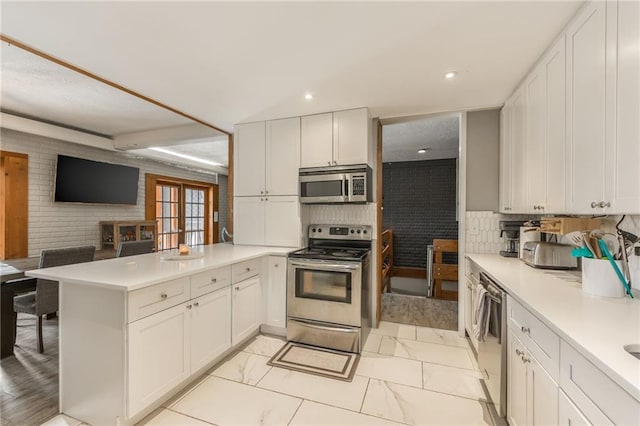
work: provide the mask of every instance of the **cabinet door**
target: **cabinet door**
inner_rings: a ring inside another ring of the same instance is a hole
[[[300,206],[298,197],[286,196],[269,197],[264,204],[264,227],[265,231],[264,244],[272,246],[288,246],[292,247],[300,245],[301,222],[300,215]]]
[[[566,71],[565,39],[563,35],[554,45],[543,61],[546,83],[546,92],[545,96],[546,102],[545,120],[546,124],[546,202],[544,206],[544,213],[563,213],[565,209],[566,167],[566,140],[565,135],[566,121],[565,117],[566,105]]]
[[[526,203],[525,163],[526,125],[525,102],[525,94],[524,87],[520,87],[514,94],[512,99],[511,140],[510,146],[511,170],[511,192],[510,196],[511,202],[511,206],[510,213],[521,213],[526,212],[525,201]]]
[[[261,298],[260,281],[259,277],[254,277],[233,285],[232,294],[232,344],[234,346],[250,335],[260,327],[261,321]]]
[[[265,317],[263,321],[266,324],[273,327],[286,328],[286,299],[287,257],[271,256],[268,259],[268,273],[266,289],[266,303],[264,307]]]
[[[499,210],[503,213],[509,213],[511,206],[511,188],[512,184],[511,177],[511,169],[512,165],[511,158],[511,149],[512,137],[511,133],[512,107],[510,103],[506,103],[501,112],[500,154],[500,205]]]
[[[234,196],[255,196],[264,194],[265,186],[265,122],[252,123],[237,125],[235,130],[234,147]]]
[[[508,382],[507,387],[507,416],[510,426],[527,425],[527,367],[521,358],[525,352],[524,345],[511,333],[509,333],[509,347],[507,359],[508,370],[507,379]]]
[[[265,203],[263,197],[234,197],[234,228],[233,239],[235,244],[264,245],[264,238],[265,232],[264,223],[264,215]]]
[[[605,186],[605,86],[606,50],[605,46],[606,26],[605,2],[593,2],[587,4],[566,30],[567,78],[567,135],[569,168],[568,179],[569,186],[568,201],[569,212],[580,214],[602,213],[604,209],[591,207],[593,203],[604,201]]]
[[[545,97],[546,87],[546,75],[543,63],[533,70],[525,82],[524,87],[526,93],[525,98],[525,126],[526,130],[524,159],[525,169],[526,199],[525,212],[537,212],[543,209],[546,201],[546,113],[546,101]]]
[[[558,424],[558,386],[532,355],[526,353],[525,358],[528,368],[529,390],[529,411],[530,415],[527,424],[544,426]]]
[[[227,287],[198,298],[189,303],[192,305],[191,312],[191,373],[195,372],[206,365],[218,356],[231,347],[231,288]]]
[[[558,425],[563,426],[590,426],[591,424],[579,410],[563,392],[559,390],[558,415]]]
[[[363,164],[368,163],[369,143],[369,125],[368,110],[364,108],[335,112],[333,114],[333,160],[338,165]]]
[[[298,177],[300,164],[300,117],[271,121],[266,122],[266,189],[265,193],[271,196],[276,195],[299,195]]]
[[[612,187],[613,194],[612,205],[616,213],[640,214],[640,166],[640,124],[640,58],[640,1],[620,1],[612,2],[613,12],[617,12],[614,20],[617,24],[617,31],[612,32],[617,35],[616,105],[615,136],[610,139],[616,143],[606,150],[613,158],[613,170],[606,176],[614,176]],[[613,21],[608,18],[608,24]]]
[[[128,325],[128,417],[130,418],[155,401],[190,375],[190,348],[188,335],[189,325],[189,313],[184,303],[132,323]]]
[[[333,113],[327,113],[301,117],[301,156],[300,167],[315,167],[331,165],[333,160]]]

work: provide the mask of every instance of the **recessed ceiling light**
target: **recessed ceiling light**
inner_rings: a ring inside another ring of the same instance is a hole
[[[313,99],[313,95],[310,93],[306,93],[304,97],[307,100],[309,100]]]
[[[427,148],[423,148],[425,149],[420,149],[417,151],[419,154],[423,154],[427,152]]]
[[[203,159],[189,155],[180,153],[166,149],[158,147],[149,147],[148,149],[177,157],[188,160],[205,164],[212,166],[222,166],[222,164]]]
[[[457,72],[453,71],[452,71],[445,73],[444,76],[447,79],[451,79],[457,76]]]

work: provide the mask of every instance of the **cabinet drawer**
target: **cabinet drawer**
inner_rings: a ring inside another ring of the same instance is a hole
[[[231,285],[231,267],[224,267],[196,274],[191,277],[191,298],[195,298],[200,296],[225,287]]]
[[[563,340],[561,348],[560,383],[562,389],[591,423],[599,424],[640,425],[640,402],[635,400],[632,396],[614,382],[604,373]]]
[[[186,277],[179,279],[173,280],[158,284],[142,289],[130,292],[128,296],[128,322],[132,322],[147,316],[158,312],[186,301],[190,299],[190,278]]]
[[[553,331],[517,302],[513,298],[509,297],[508,302],[508,310],[509,326],[553,379],[557,382],[559,377],[559,362],[560,338]]]
[[[560,391],[559,394],[559,401],[558,405],[559,417],[558,426],[591,426],[591,424],[571,401],[564,392]]]
[[[256,259],[249,260],[232,265],[232,283],[237,283],[244,280],[257,275],[260,273],[260,266],[262,261],[261,257]]]

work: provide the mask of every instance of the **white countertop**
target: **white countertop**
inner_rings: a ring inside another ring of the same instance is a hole
[[[192,249],[190,253],[203,256],[196,258],[173,260],[161,260],[171,253],[163,252],[111,259],[71,265],[26,271],[25,275],[63,282],[78,283],[112,288],[126,291],[130,291],[142,288],[165,281],[190,275],[196,273],[267,255],[278,255],[283,256],[297,248],[234,245],[221,243]]]
[[[567,281],[559,278],[564,272],[538,269],[528,266],[518,259],[502,257],[496,254],[467,254],[467,257],[483,269],[495,280],[515,299],[528,308],[563,339],[569,343],[632,395],[636,400],[640,401],[640,360],[626,352],[622,346],[630,344],[640,344],[640,299],[623,298],[616,299],[593,296],[582,292],[580,283]]]

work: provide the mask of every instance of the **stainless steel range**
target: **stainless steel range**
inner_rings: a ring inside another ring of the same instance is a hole
[[[311,225],[308,230],[309,246],[289,254],[288,262],[287,293],[287,340],[340,350],[359,353],[370,329],[371,316],[370,277],[370,259],[372,230],[370,226],[350,225],[341,226],[321,225]]]

